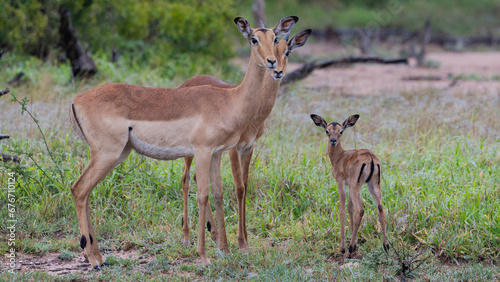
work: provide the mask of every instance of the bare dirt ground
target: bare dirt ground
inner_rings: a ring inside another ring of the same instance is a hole
[[[78,255],[77,257],[70,260],[64,260],[59,257],[60,253],[51,253],[40,256],[29,254],[17,253],[16,264],[16,270],[21,271],[43,271],[56,276],[61,275],[66,275],[72,273],[83,273],[91,269],[90,263],[86,262],[83,254]],[[153,257],[144,257],[135,249],[128,249],[130,250],[112,252],[112,254],[118,258],[125,259],[131,259],[138,260],[140,265],[145,264],[153,259]],[[0,258],[0,270],[5,270],[8,262],[6,258]]]
[[[304,87],[315,89],[328,89],[337,95],[380,95],[409,90],[416,90],[428,88],[447,89],[454,91],[486,93],[496,95],[500,92],[500,52],[448,52],[440,50],[428,53],[426,60],[438,65],[438,68],[419,68],[415,66],[416,62],[410,59],[410,65],[357,64],[345,67],[327,68],[314,71],[310,76],[303,80]],[[322,42],[312,44],[297,50],[298,54],[307,58],[316,54],[326,54],[331,53],[340,46],[330,42]],[[298,68],[302,64],[290,63],[287,69],[288,73]],[[408,80],[411,79],[430,77],[440,80]],[[452,87],[449,86],[456,77],[460,77]]]
[[[468,91],[498,95],[500,91],[500,52],[447,52],[441,51],[428,54],[427,59],[439,63],[439,68],[418,68],[412,65],[396,65],[358,64],[347,67],[337,68],[328,68],[314,71],[310,76],[303,80],[303,86],[315,90],[324,90],[331,91],[335,95],[380,95],[389,94],[406,90],[414,90],[430,88],[447,89],[449,91]],[[44,271],[54,275],[65,275],[76,272],[82,273],[90,269],[90,264],[83,262],[82,254],[71,260],[63,260],[59,258],[59,253],[52,253],[41,256],[37,256],[29,254],[18,253],[16,269],[23,271]],[[306,57],[318,52],[329,53],[333,47],[327,42],[323,43],[308,44],[310,48],[302,48],[296,52]],[[117,258],[137,259],[142,266],[153,259],[152,257],[143,257],[135,248],[130,250],[112,252]],[[430,76],[440,78],[440,80],[434,81],[425,80],[411,81],[406,79],[412,77],[428,77]],[[233,61],[246,69],[247,58],[237,58]],[[7,265],[7,258],[3,257],[0,260],[0,270],[5,270]],[[297,63],[290,63],[286,72],[290,72],[302,65]],[[449,87],[454,77],[461,75],[467,78],[457,80],[455,85]],[[197,260],[186,262],[188,264],[196,264]]]

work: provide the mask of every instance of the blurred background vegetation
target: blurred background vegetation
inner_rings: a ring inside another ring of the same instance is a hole
[[[18,1],[0,0],[0,48],[16,55],[16,61],[25,56],[34,56],[46,62],[64,61],[63,53],[58,46],[59,11],[63,8],[69,9],[72,14],[72,20],[82,42],[91,55],[111,58],[111,49],[116,49],[120,55],[121,62],[130,66],[161,68],[162,75],[175,75],[178,66],[182,66],[187,76],[222,68],[227,72],[227,59],[235,55],[234,45],[239,46],[245,42],[231,21],[237,16],[247,17],[253,25],[257,25],[252,15],[253,0],[175,0],[171,1],[153,0],[22,0]],[[498,33],[499,27],[500,2],[496,0],[444,0],[440,1],[424,0],[388,0],[384,1],[368,0],[282,0],[278,1],[266,1],[266,24],[271,26],[284,16],[297,15],[301,18],[295,30],[306,28],[321,29],[328,27],[366,27],[375,22],[382,27],[414,31],[422,28],[424,19],[430,14],[435,18],[432,27],[434,33],[461,36],[484,35]],[[193,65],[204,65],[195,69]]]

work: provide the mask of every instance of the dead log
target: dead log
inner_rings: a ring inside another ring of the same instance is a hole
[[[12,156],[7,154],[0,153],[0,159],[4,162],[12,161],[13,162],[18,163],[20,162],[20,158],[16,156]]]
[[[9,81],[8,80],[8,85],[16,86],[20,86],[22,77],[25,75],[24,72],[19,72],[16,76]]]
[[[10,136],[2,134],[0,134],[0,140],[5,139],[11,138],[10,137]]]
[[[10,89],[9,88],[5,88],[7,89],[0,91],[0,97],[6,94],[10,93]]]
[[[71,18],[71,13],[66,9],[62,9],[60,13],[60,22],[59,31],[61,39],[60,42],[60,46],[65,50],[67,58],[69,58],[71,63],[73,76],[90,76],[94,75],[98,71],[93,60],[87,53],[83,46],[78,38],[77,32],[72,25]]]
[[[408,64],[407,58],[393,59],[385,59],[377,57],[346,57],[348,58],[334,59],[328,60],[321,62],[312,62],[306,63],[300,68],[286,75],[282,80],[281,85],[285,85],[305,78],[311,74],[314,70],[319,69],[335,66],[343,66],[351,64],[360,63],[368,63],[391,64]]]

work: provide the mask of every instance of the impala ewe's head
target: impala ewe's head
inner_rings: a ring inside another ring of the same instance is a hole
[[[272,77],[276,80],[280,80],[284,77],[286,69],[289,56],[291,52],[297,48],[302,47],[307,41],[312,31],[311,29],[307,29],[297,34],[289,41],[288,41],[290,33],[289,31],[282,40],[280,40],[276,48],[277,65],[272,74]]]
[[[251,46],[251,51],[255,58],[259,66],[272,70],[276,68],[277,64],[277,60],[275,52],[275,48],[278,43],[277,37],[280,35],[288,32],[298,20],[298,17],[292,16],[281,19],[275,27],[271,29],[264,28],[264,27],[252,29],[247,19],[240,17],[235,18],[234,20],[240,31],[249,42]]]
[[[320,115],[310,114],[311,118],[317,127],[318,126],[324,128],[327,135],[332,146],[336,146],[340,143],[340,139],[342,135],[344,130],[350,127],[354,126],[360,115],[353,115],[346,119],[342,124],[335,122],[327,123]]]

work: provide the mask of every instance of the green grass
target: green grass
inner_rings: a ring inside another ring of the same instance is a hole
[[[227,157],[223,158],[224,209],[231,255],[221,257],[214,243],[208,239],[207,250],[213,265],[202,269],[196,262],[197,211],[195,182],[189,196],[189,205],[192,245],[184,247],[181,242],[182,193],[181,189],[182,160],[163,162],[150,159],[134,153],[93,190],[91,197],[92,216],[101,250],[111,266],[99,273],[85,272],[64,276],[60,279],[143,280],[153,278],[168,280],[215,279],[296,280],[366,280],[399,279],[400,269],[393,251],[386,255],[383,251],[376,209],[366,188],[362,193],[365,210],[363,227],[359,234],[360,253],[363,257],[355,268],[341,268],[337,262],[340,239],[336,185],[326,153],[327,139],[308,117],[310,113],[320,114],[330,121],[341,121],[356,112],[362,116],[355,127],[347,131],[343,140],[344,149],[370,148],[381,157],[383,200],[388,219],[388,237],[394,247],[402,246],[410,250],[423,249],[430,256],[412,277],[424,280],[485,280],[500,279],[498,271],[500,236],[500,154],[499,95],[491,96],[481,93],[450,93],[435,89],[409,92],[388,93],[377,96],[333,96],[328,90],[307,90],[299,84],[288,88],[278,100],[268,122],[268,131],[256,145],[247,200],[247,224],[252,251],[244,254],[237,252],[236,228],[237,224],[236,198]],[[70,128],[67,110],[71,97],[107,80],[115,80],[147,85],[176,87],[181,79],[165,79],[153,70],[134,72],[126,66],[106,69],[98,77],[81,82],[67,82],[61,70],[50,65],[33,62],[41,71],[29,74],[31,84],[16,89],[16,95],[33,99],[27,106],[39,120],[55,160],[49,156],[34,123],[4,96],[0,101],[2,126],[1,131],[12,135],[11,139],[0,143],[1,152],[21,155],[23,162],[19,165],[4,163],[0,171],[0,182],[4,188],[9,172],[16,173],[17,227],[16,251],[38,255],[55,252],[67,260],[80,252],[78,223],[70,188],[88,161],[88,148]],[[113,254],[127,244],[134,246],[149,262],[141,264],[139,260],[118,258]],[[7,210],[0,210],[0,256],[10,249],[6,240]],[[17,273],[15,279],[40,280],[54,279],[46,273]],[[2,80],[16,72],[13,67],[0,70]],[[5,208],[7,194],[2,190],[0,206]],[[9,273],[1,273],[0,279],[12,279]]]

